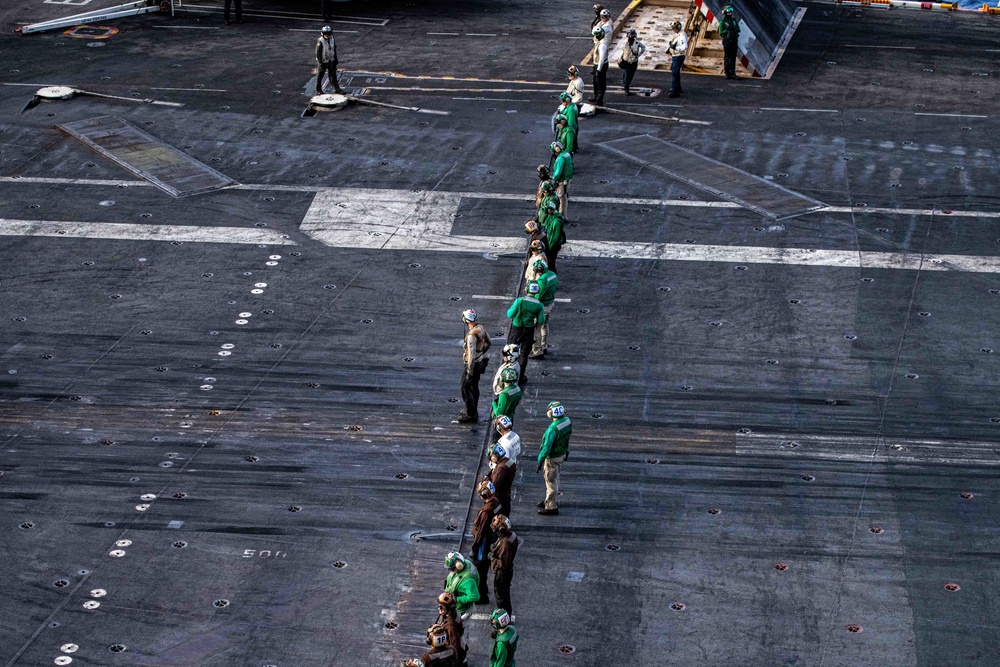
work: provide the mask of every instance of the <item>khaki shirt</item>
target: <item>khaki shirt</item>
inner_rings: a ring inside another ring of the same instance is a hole
[[[463,360],[467,367],[471,369],[472,365],[488,357],[488,353],[491,343],[489,335],[482,326],[477,324],[466,332],[463,354]]]

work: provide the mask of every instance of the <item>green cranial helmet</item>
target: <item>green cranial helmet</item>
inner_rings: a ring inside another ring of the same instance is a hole
[[[540,186],[543,192],[552,192],[555,186],[551,180],[547,180],[542,182],[541,186]]]
[[[602,27],[595,27],[592,32],[593,37],[598,40],[603,39],[605,33]]]
[[[569,102],[572,100],[572,96],[568,93],[564,92],[560,94],[559,99],[562,101]]]
[[[518,377],[517,371],[512,368],[507,368],[502,371],[501,376],[501,380],[506,383],[512,383],[517,381]]]
[[[445,560],[445,564],[448,569],[457,571],[464,569],[465,559],[459,552],[448,552]]]
[[[539,274],[543,273],[548,270],[548,265],[545,260],[539,259],[532,265],[535,272]]]
[[[503,609],[497,609],[490,615],[490,622],[493,628],[501,631],[510,625],[510,617],[507,611]]]
[[[723,12],[727,15],[731,15],[734,11],[732,6],[728,6],[724,8]]]
[[[549,211],[558,211],[558,205],[555,201],[549,200],[544,203],[543,208]]]
[[[527,285],[526,292],[530,295],[536,295],[541,291],[537,282],[529,282]]]
[[[553,401],[548,404],[547,410],[547,414],[552,418],[556,418],[564,416],[565,412],[565,408],[561,403],[557,401]]]

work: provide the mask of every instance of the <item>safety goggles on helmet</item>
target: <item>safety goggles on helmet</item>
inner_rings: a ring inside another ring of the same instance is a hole
[[[501,630],[507,627],[510,623],[510,617],[507,611],[502,609],[497,609],[491,614],[490,621],[492,626],[496,629]]]
[[[512,529],[510,525],[510,520],[502,514],[497,514],[493,519],[493,521],[490,525],[494,533],[499,533],[502,535],[510,535]]]

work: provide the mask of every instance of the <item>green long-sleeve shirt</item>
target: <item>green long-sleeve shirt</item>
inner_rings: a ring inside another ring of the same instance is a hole
[[[552,172],[552,178],[556,183],[569,182],[573,177],[573,164],[572,159],[568,151],[564,150],[559,153],[555,159]]]
[[[511,320],[513,326],[524,328],[533,328],[537,325],[545,322],[544,308],[537,298],[530,296],[518,297],[509,308],[506,314]]]
[[[568,452],[572,426],[568,417],[563,416],[553,420],[544,433],[537,460],[541,462],[548,458],[553,458],[563,456]]]
[[[504,389],[501,393],[496,396],[492,404],[492,415],[494,419],[499,416],[504,415],[513,418],[517,407],[522,397],[522,392],[517,384],[512,384]]]
[[[558,132],[557,139],[563,145],[566,152],[570,153],[575,152],[577,131],[567,125]]]
[[[560,249],[565,241],[564,228],[564,219],[561,213],[554,212],[547,215],[544,223],[541,223],[546,233],[546,241],[550,249],[556,252]]]
[[[560,200],[556,195],[552,194],[553,195],[547,195],[541,199],[536,218],[540,225],[544,226],[546,221],[551,214],[549,212],[546,208],[546,203],[549,201],[553,201],[556,205],[557,213],[560,205]]]
[[[490,659],[490,667],[516,667],[514,656],[517,646],[518,638],[517,629],[513,626],[509,625],[498,633],[491,648]]]
[[[719,28],[719,34],[723,41],[735,41],[739,39],[740,29],[739,22],[734,18],[730,16],[726,16],[721,20]]]
[[[461,572],[449,574],[446,580],[445,592],[451,593],[455,596],[457,613],[461,615],[479,600],[479,578],[477,572],[470,562],[466,562],[466,566]]]
[[[556,274],[548,268],[545,272],[537,277],[536,281],[540,287],[540,291],[537,297],[540,303],[545,307],[550,306],[554,301],[558,284],[558,279]]]
[[[578,117],[579,111],[576,105],[572,103],[560,106],[559,113],[567,117],[568,126],[578,133],[579,125]]]

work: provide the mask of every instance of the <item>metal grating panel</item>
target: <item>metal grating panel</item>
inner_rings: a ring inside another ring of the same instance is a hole
[[[641,135],[600,143],[601,147],[622,156],[667,174],[679,180],[745,207],[769,218],[782,219],[825,208],[825,204],[738,169],[650,135]]]
[[[116,116],[104,116],[63,124],[57,127],[123,167],[149,181],[173,196],[177,197],[207,192],[238,184],[237,182]]]

